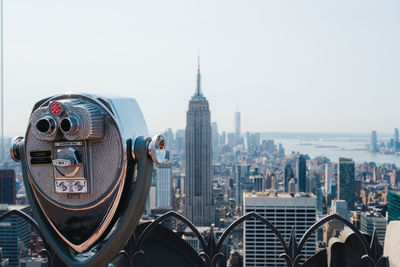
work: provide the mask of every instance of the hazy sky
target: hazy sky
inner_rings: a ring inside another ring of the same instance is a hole
[[[47,96],[68,91],[120,94],[137,98],[151,131],[185,128],[188,102],[195,89],[197,51],[200,46],[203,91],[210,103],[212,118],[222,130],[233,131],[233,115],[238,106],[242,116],[242,129],[252,131],[335,132],[368,132],[375,128],[378,132],[392,132],[394,127],[400,127],[400,1],[337,0],[333,1],[287,1],[283,0],[269,1],[187,1],[161,1],[37,0],[4,0],[5,24],[5,131],[12,134],[24,131],[33,105],[38,100]]]

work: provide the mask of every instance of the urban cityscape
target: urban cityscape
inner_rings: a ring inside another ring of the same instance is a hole
[[[398,117],[400,42],[400,2],[363,0],[326,2],[315,0],[297,2],[277,1],[115,1],[14,1],[0,0],[0,87],[1,91],[0,182],[0,267],[164,266],[237,267],[400,267],[400,121]],[[102,253],[113,261],[100,262]]]
[[[196,85],[186,113],[186,128],[175,131],[168,129],[163,133],[167,146],[166,159],[156,167],[142,220],[153,220],[171,210],[177,211],[186,217],[206,235],[212,227],[216,234],[220,234],[236,219],[249,212],[256,212],[273,223],[287,241],[293,228],[297,239],[319,219],[331,214],[337,214],[349,221],[362,232],[371,235],[375,229],[380,245],[384,246],[386,227],[390,221],[400,220],[400,172],[394,163],[357,162],[353,159],[342,157],[331,159],[324,156],[311,157],[298,151],[287,151],[283,145],[271,139],[264,139],[261,133],[243,132],[241,114],[239,110],[231,114],[235,132],[219,132],[217,123],[211,121],[211,108],[201,85],[200,63],[197,70]],[[283,252],[275,237],[264,230],[260,232],[263,226],[254,220],[248,220],[239,231],[234,232],[225,244],[227,253],[220,266],[286,266],[282,258],[276,257]],[[29,264],[35,262],[47,267],[47,260],[39,255],[43,243],[26,222],[18,218],[11,218],[0,224],[1,266],[34,266]],[[0,172],[1,214],[14,208],[29,213],[29,204],[26,198],[20,166],[11,159],[4,149]],[[347,227],[340,222],[331,221],[312,236],[305,245],[304,254],[306,258],[329,246],[332,238],[345,238]],[[367,153],[389,153],[395,157],[400,150],[399,131],[395,128],[393,137],[386,142],[378,142],[377,131],[372,131]],[[171,220],[165,226],[176,232],[199,253],[201,249],[198,239],[179,222]],[[267,247],[271,254],[264,253]],[[4,143],[10,143],[11,139],[6,139]]]

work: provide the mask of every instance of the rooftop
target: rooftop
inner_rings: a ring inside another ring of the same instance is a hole
[[[302,193],[304,192],[299,193],[295,193],[277,192],[245,192],[244,195],[244,197],[264,197],[273,198],[316,198],[316,196],[314,194],[310,193]]]

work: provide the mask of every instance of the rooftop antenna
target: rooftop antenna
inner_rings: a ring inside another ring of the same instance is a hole
[[[200,65],[200,50],[198,47],[198,65],[197,82],[196,95],[200,96],[201,94],[201,82]]]
[[[198,72],[200,72],[200,49],[198,46]]]

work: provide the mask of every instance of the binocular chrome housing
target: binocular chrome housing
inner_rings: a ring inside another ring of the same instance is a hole
[[[102,242],[102,250],[111,247],[110,235],[118,235],[119,246],[130,237],[143,211],[150,184],[152,165],[162,161],[165,155],[165,139],[160,135],[147,139],[148,130],[142,113],[134,98],[107,98],[83,94],[66,94],[43,99],[35,105],[31,114],[25,137],[17,137],[11,142],[10,153],[13,159],[22,162],[24,181],[29,201],[32,206],[34,216],[44,228],[59,249],[59,253],[69,265],[84,265],[85,261],[77,258],[79,253],[86,252]],[[92,258],[105,258],[98,255]],[[71,247],[74,253],[68,253]]]

